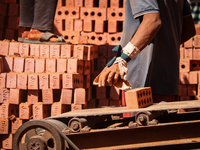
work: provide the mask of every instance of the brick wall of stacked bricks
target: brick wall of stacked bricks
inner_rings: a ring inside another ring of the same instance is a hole
[[[101,88],[92,85],[92,81],[100,72],[104,68],[106,64],[114,55],[111,50],[116,45],[119,43],[124,22],[124,6],[125,0],[59,0],[56,12],[54,24],[54,33],[62,35],[66,41],[72,43],[67,45],[45,45],[27,44],[16,42],[17,38],[25,30],[22,28],[18,28],[19,14],[19,8],[18,1],[14,0],[0,0],[0,41],[0,77],[0,148],[7,149],[12,149],[12,138],[18,128],[25,122],[32,119],[41,119],[50,116],[54,116],[58,114],[72,110],[79,109],[93,108],[105,106],[118,106],[122,104],[121,97],[121,91],[113,87],[106,86]],[[197,99],[199,94],[198,89],[199,85],[198,68],[200,59],[197,55],[200,47],[196,43],[190,44],[194,41],[198,42],[198,35],[192,41],[192,39],[182,45],[181,52],[181,65],[180,88],[182,89],[179,96],[180,100]],[[11,41],[13,38],[15,41]]]
[[[105,106],[117,106],[121,105],[121,91],[116,88],[107,86],[101,88],[92,85],[92,81],[100,72],[104,68],[106,64],[114,55],[111,50],[116,45],[119,43],[124,21],[124,1],[119,1],[115,0],[111,1],[86,1],[78,0],[67,1],[58,1],[58,5],[55,18],[55,23],[54,32],[62,35],[69,44],[65,45],[56,45],[28,44],[16,42],[17,38],[24,30],[23,28],[18,28],[19,14],[19,6],[15,0],[0,0],[0,90],[0,148],[7,149],[12,149],[12,138],[18,128],[25,122],[32,119],[41,119],[46,117],[53,116],[72,110],[80,109],[93,108]]]

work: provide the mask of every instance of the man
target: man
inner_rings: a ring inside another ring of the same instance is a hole
[[[179,53],[180,44],[186,41],[195,35],[195,30],[193,20],[190,13],[190,7],[187,0],[126,0],[125,13],[125,24],[120,44],[122,48],[122,55],[118,57],[112,65],[104,68],[99,77],[98,86],[105,86],[105,82],[108,81],[109,85],[113,85],[117,83],[119,76],[123,79],[128,80],[133,88],[148,86],[151,86],[153,95],[154,102],[167,101],[172,101],[175,95],[179,94],[179,61],[180,51]]]
[[[63,43],[64,39],[51,33],[53,25],[56,8],[57,4],[57,0],[20,0],[20,18],[19,27],[26,27],[26,31],[22,34],[22,37],[18,39],[21,42],[34,43],[38,43],[51,42],[56,43],[54,42]]]

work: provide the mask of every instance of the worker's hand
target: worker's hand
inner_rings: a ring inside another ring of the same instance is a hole
[[[116,84],[120,75],[119,68],[118,64],[113,64],[113,65],[109,67],[107,66],[104,68],[100,75],[99,80],[98,86],[100,87],[105,86],[106,81],[108,82],[109,86],[111,86],[115,84],[115,82]]]

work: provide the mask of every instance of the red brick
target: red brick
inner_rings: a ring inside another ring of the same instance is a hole
[[[180,72],[189,72],[190,70],[190,60],[185,59],[181,59],[180,62]]]
[[[117,88],[113,86],[111,86],[110,89],[110,99],[113,100],[120,100],[120,89]]]
[[[0,118],[0,134],[9,134],[9,119],[4,118]]]
[[[84,75],[84,81],[83,79],[84,83],[83,87],[85,88],[89,88],[91,85],[91,75],[89,73],[88,75]]]
[[[187,48],[192,48],[193,46],[193,38],[190,38],[189,40],[184,43],[184,47]]]
[[[74,45],[73,57],[76,58],[83,60],[87,60],[88,54],[88,47],[87,47],[83,45]]]
[[[92,20],[83,20],[83,31],[90,32],[92,32]]]
[[[4,70],[5,72],[9,72],[13,71],[13,61],[14,61],[13,57],[4,57],[4,63],[3,61],[4,66]]]
[[[118,45],[120,41],[122,34],[121,32],[117,32],[119,33],[112,34],[108,34],[107,39],[107,43],[110,45]]]
[[[35,59],[35,73],[41,73],[45,72],[46,67],[44,66],[46,66],[45,61],[45,59]]]
[[[99,51],[99,55],[104,57],[108,57],[108,46],[106,45],[101,45],[98,47]]]
[[[71,105],[72,101],[72,95],[73,91],[70,89],[62,89],[61,96],[61,101],[59,101],[63,104]]]
[[[74,29],[74,20],[72,19],[65,19],[65,31],[73,31]]]
[[[3,57],[0,57],[0,73],[4,72],[4,63],[3,65],[4,61],[3,63]]]
[[[61,45],[61,58],[70,58],[72,56],[73,46],[71,45]]]
[[[92,99],[86,103],[88,103],[88,108],[96,108],[96,99]]]
[[[105,106],[109,106],[109,100],[107,99],[99,99],[98,102],[98,108],[105,107]]]
[[[74,37],[73,40],[73,44],[79,44],[80,45],[89,43],[88,42],[88,37],[86,36],[76,36],[78,37]]]
[[[40,57],[45,58],[49,58],[50,53],[50,49],[49,45],[43,44],[41,44],[40,47]]]
[[[28,90],[27,93],[27,102],[30,104],[34,104],[38,102],[39,100],[39,91],[37,90]]]
[[[195,35],[194,38],[194,47],[196,48],[200,48],[200,35]]]
[[[16,88],[17,86],[17,74],[15,73],[7,73],[6,87],[9,88]]]
[[[108,58],[111,59],[116,56],[116,52],[115,54],[112,50],[115,46],[108,46]]]
[[[153,101],[151,89],[150,87],[145,87],[147,88],[139,88],[127,91],[128,92],[125,92],[126,101],[127,109],[133,109],[142,108],[153,104]]]
[[[90,88],[86,88],[86,101],[90,101],[92,98],[92,91],[93,93],[92,89],[93,91],[92,86],[88,87]]]
[[[9,7],[8,16],[18,16],[19,15],[18,10],[19,12],[19,5],[15,3],[9,3]]]
[[[100,0],[99,3],[99,7],[103,8],[107,8],[108,6],[108,0]]]
[[[71,89],[76,88],[82,88],[83,86],[83,75],[78,74],[74,74],[67,73],[63,74],[62,79],[62,88],[73,88]]]
[[[198,72],[196,71],[190,71],[189,74],[189,84],[198,84]]]
[[[60,45],[50,45],[50,58],[59,58],[60,54]]]
[[[182,96],[187,96],[188,94],[188,85],[179,85],[179,95]]]
[[[5,39],[12,40],[16,38],[16,31],[18,30],[6,29],[5,32]]]
[[[57,59],[57,72],[60,73],[66,73],[67,71],[67,59]]]
[[[39,52],[40,48],[40,45],[38,44],[30,44],[30,56],[39,57],[40,55],[40,50]]]
[[[81,9],[81,13],[80,15],[81,19],[86,20],[105,20],[107,19],[106,16],[107,13],[106,8],[93,8],[95,7],[91,8],[83,7]]]
[[[200,25],[199,24],[195,24],[196,34],[196,35],[200,35]]]
[[[0,15],[5,16],[7,15],[7,11],[8,5],[6,4],[0,3]]]
[[[124,21],[125,17],[125,9],[123,8],[108,8],[107,11],[107,18],[110,20]]]
[[[80,36],[80,31],[66,31],[68,32],[63,32],[62,34],[66,42],[74,43],[72,42],[74,41],[73,38],[76,37]]]
[[[72,104],[71,105],[71,111],[80,110],[82,110],[82,105]]]
[[[81,19],[77,19],[75,20],[74,21],[74,31],[82,31],[83,27],[83,21]]]
[[[61,74],[56,73],[54,74],[50,74],[50,88],[53,89],[60,89],[61,87]]]
[[[98,33],[103,33],[104,31],[104,29],[105,25],[103,20],[95,20],[95,32]]]
[[[185,49],[182,47],[180,47],[180,59],[185,59],[185,54],[184,56],[185,52]]]
[[[4,88],[1,89],[0,87],[0,103],[7,103],[9,101],[10,95],[10,91],[8,89]]]
[[[55,73],[56,71],[56,59],[46,59],[46,72],[50,72]]]
[[[92,45],[86,45],[84,46],[88,48],[88,53],[87,60],[93,60],[94,59],[94,55],[95,47]]]
[[[61,7],[56,10],[55,18],[58,19],[70,19],[68,18],[73,19],[78,19],[79,17],[79,7]]]
[[[20,89],[26,90],[27,88],[28,81],[27,76],[27,74],[17,74],[17,88]]]
[[[1,109],[0,114],[0,118],[8,118],[12,115],[16,117],[20,116],[19,115],[19,106],[18,105],[14,105],[9,103],[2,103],[4,104],[0,105],[0,111]]]
[[[105,68],[106,64],[106,59],[105,58],[101,58],[97,60],[98,62],[97,70],[100,71],[101,71]]]
[[[185,48],[185,59],[192,59],[193,57],[193,49],[191,48]]]
[[[28,89],[35,90],[39,89],[38,88],[38,75],[36,74],[29,74],[28,77]]]
[[[74,91],[74,104],[85,104],[86,100],[86,92],[84,88],[76,88]]]
[[[188,85],[188,96],[196,96],[197,94],[197,85]]]
[[[7,41],[0,41],[0,54],[3,55],[7,56],[9,53],[9,46],[10,44],[9,43],[11,42]]]
[[[24,122],[24,121],[19,118],[14,119],[16,120],[12,120],[11,129],[11,133],[14,134],[15,134],[18,129]]]
[[[117,31],[117,20],[108,20],[108,32],[111,33],[116,33]]]
[[[119,107],[120,106],[119,101],[115,100],[110,100],[110,106]]]
[[[49,74],[46,74],[42,73],[44,74],[39,74],[39,89],[48,89],[49,87]]]
[[[54,21],[54,25],[53,28],[54,34],[58,34],[62,32],[63,30],[63,20],[61,19],[57,19],[55,17]]]
[[[43,104],[53,104],[53,90],[51,89],[42,89],[42,100]]]
[[[9,103],[12,104],[16,104],[17,105],[21,103],[22,102],[26,101],[26,97],[25,99],[26,95],[26,91],[18,89],[10,89],[10,94]]]
[[[11,16],[13,17],[8,17],[8,27],[7,25],[8,29],[18,30],[19,18],[18,16]]]
[[[19,108],[19,117],[20,119],[29,120],[32,115],[32,105],[30,103],[26,102],[27,103],[20,103]]]
[[[92,0],[85,0],[85,5],[83,6],[88,7],[93,7],[94,5],[94,1]]]
[[[69,73],[76,73],[83,74],[83,61],[78,59],[70,58],[69,60],[68,58],[67,71]]]
[[[75,7],[82,7],[83,5],[83,1],[81,0],[75,0],[74,4],[75,2]]]
[[[106,99],[106,87],[96,87],[96,99]]]
[[[42,104],[44,103],[40,102],[33,105],[33,119],[43,119],[50,116],[51,110],[50,105],[44,105]]]
[[[15,72],[22,73],[24,70],[24,58],[20,57],[14,57],[14,64],[13,71]]]
[[[31,58],[26,58],[25,61],[25,71],[23,72],[34,73],[35,71],[35,59]]]
[[[71,7],[75,6],[74,5],[74,0],[66,0],[66,6]]]
[[[180,72],[180,78],[179,76],[180,82],[180,84],[189,84],[189,73],[185,72]]]
[[[0,73],[0,88],[5,88],[6,86],[6,73]]]
[[[91,73],[91,61],[84,61],[84,75],[87,75]]]
[[[7,149],[12,149],[12,144],[13,134],[6,134],[8,135],[3,135],[2,146],[2,148]]]
[[[110,7],[120,8],[119,7],[119,0],[110,0]]]
[[[196,60],[200,60],[200,48],[194,48],[193,51],[193,59]]]
[[[95,44],[102,45],[107,43],[107,33],[102,33],[104,34],[96,34],[95,42],[93,43],[90,44]]]
[[[17,42],[10,42],[9,51],[9,55],[19,54],[19,43]]]
[[[55,116],[66,112],[70,111],[70,107],[69,107],[66,105],[64,105],[60,102],[56,102],[52,104],[51,109],[51,116]]]
[[[185,101],[189,100],[189,96],[180,96],[180,101]]]
[[[189,66],[190,64],[190,71],[199,71],[200,69],[200,61],[198,60],[191,60],[188,62],[190,62]]]
[[[29,54],[30,44],[26,43],[19,43],[19,52],[20,56],[29,56]]]

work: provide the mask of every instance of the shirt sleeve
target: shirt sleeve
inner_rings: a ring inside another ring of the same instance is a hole
[[[130,0],[130,3],[132,11],[133,16],[135,19],[139,17],[144,15],[145,14],[150,13],[159,12],[159,7],[157,1],[158,0]]]
[[[183,16],[186,16],[191,14],[191,11],[190,6],[187,0],[184,0],[183,12]]]

